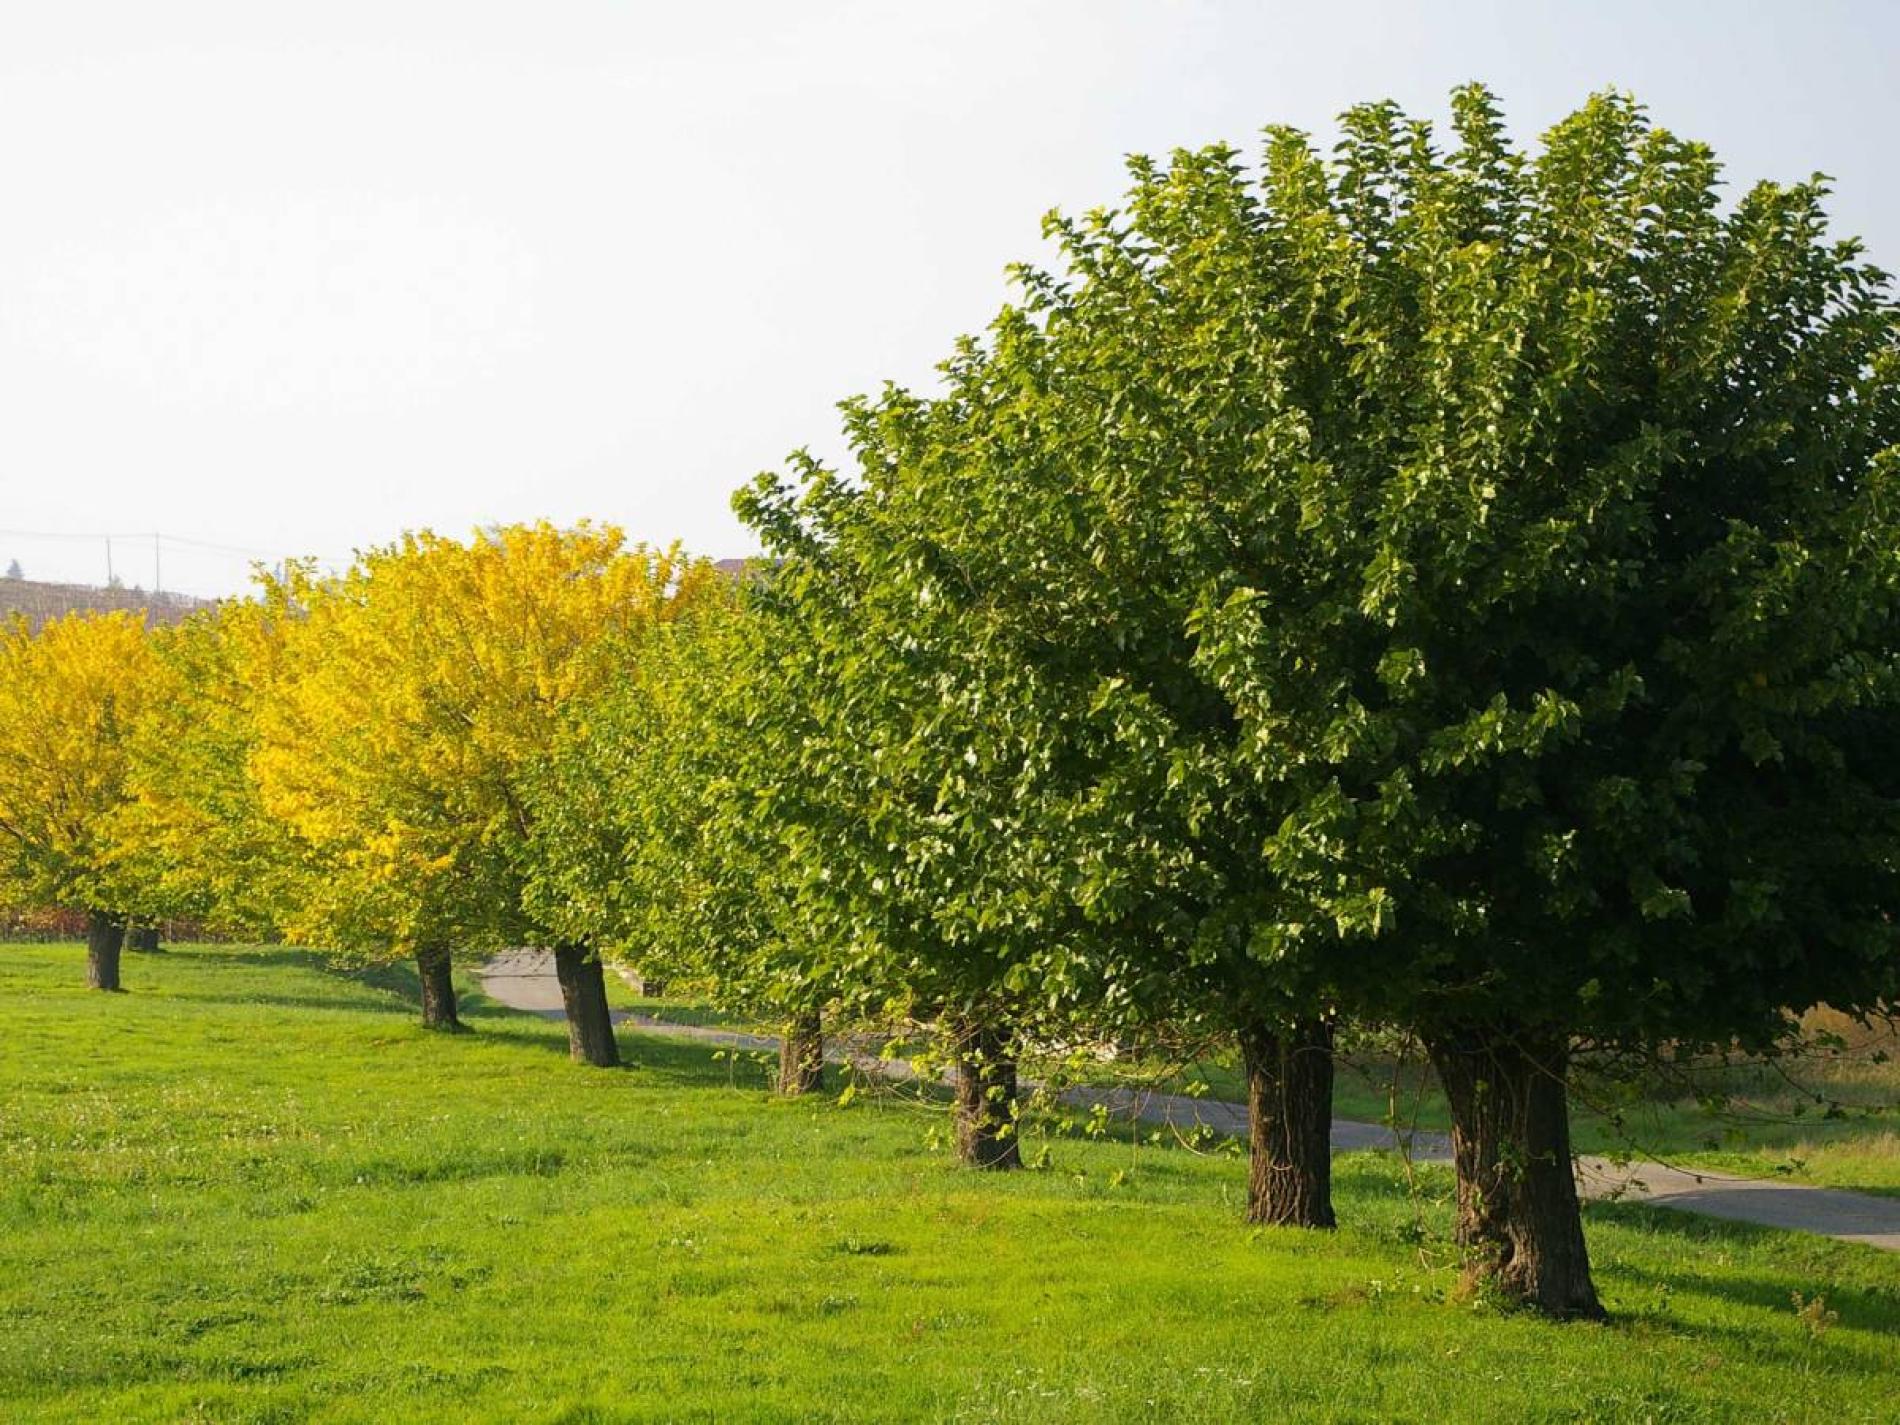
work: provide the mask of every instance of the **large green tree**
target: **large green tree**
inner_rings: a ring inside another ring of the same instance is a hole
[[[1711,153],[1653,127],[1632,100],[1604,94],[1552,129],[1534,157],[1512,150],[1488,94],[1468,89],[1455,98],[1456,143],[1447,153],[1388,105],[1354,111],[1331,164],[1294,133],[1270,135],[1259,197],[1223,155],[1185,164],[1184,189],[1205,214],[1244,217],[1263,278],[1244,305],[1280,328],[1282,362],[1257,368],[1276,417],[1255,495],[1234,513],[1271,542],[1258,570],[1204,602],[1196,656],[1237,713],[1244,764],[1288,805],[1264,857],[1303,913],[1288,919],[1285,954],[1320,960],[1350,1004],[1421,1031],[1453,1104],[1463,1240],[1502,1288],[1558,1315],[1597,1313],[1569,1161],[1564,1069],[1578,1037],[1639,1047],[1672,1040],[1770,1042],[1795,1010],[1818,1001],[1869,1008],[1894,987],[1896,783],[1882,742],[1895,697],[1900,330],[1883,275],[1825,232],[1820,183],[1756,186],[1725,214]]]
[[[1851,1011],[1873,1005],[1895,985],[1896,782],[1890,769],[1900,557],[1891,484],[1900,463],[1900,352],[1886,278],[1825,230],[1820,182],[1751,188],[1726,210],[1710,151],[1659,129],[1625,96],[1597,96],[1526,154],[1510,145],[1492,97],[1476,87],[1454,95],[1451,144],[1384,103],[1350,111],[1330,157],[1296,131],[1270,129],[1256,169],[1226,147],[1136,163],[1126,208],[1051,222],[1067,271],[1023,271],[1023,300],[949,361],[939,396],[892,391],[852,409],[857,478],[810,471],[780,524],[858,569],[864,597],[835,623],[839,690],[877,670],[860,767],[883,789],[933,787],[907,837],[964,828],[946,859],[897,858],[982,919],[1029,925],[1074,956],[1099,994],[1162,1011],[1203,998],[1234,1024],[1254,1082],[1256,1216],[1324,1222],[1325,1032],[1339,1013],[1407,1024],[1424,1036],[1453,1103],[1462,1238],[1480,1274],[1555,1315],[1597,1313],[1569,1158],[1565,1081],[1576,1043],[1773,1042],[1791,1010],[1825,999]],[[1003,973],[1052,973],[1063,960],[1020,952]],[[1084,934],[1030,880],[1058,888],[1091,928]]]
[[[946,511],[905,501],[906,483],[879,476],[874,412],[859,406],[852,413],[853,440],[866,452],[867,480],[854,484],[801,457],[791,478],[763,477],[737,501],[772,557],[772,574],[754,594],[769,659],[749,725],[780,754],[756,768],[759,809],[783,849],[777,868],[809,937],[827,948],[826,976],[857,1006],[937,1026],[956,1073],[956,1142],[966,1162],[991,1169],[1019,1166],[1017,1058],[1025,1038],[1072,1025],[1083,1004],[1101,1005],[1100,982],[1079,942],[1080,917],[1065,890],[1066,849],[1048,799],[1042,720],[1049,704],[1034,666],[1002,653],[968,604],[932,598],[924,582]]]

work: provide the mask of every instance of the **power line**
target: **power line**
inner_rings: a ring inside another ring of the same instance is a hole
[[[115,587],[118,568],[112,541],[151,541],[153,561],[153,588],[155,593],[163,593],[164,551],[168,545],[175,549],[233,556],[280,570],[291,559],[310,559],[332,571],[353,565],[355,554],[346,558],[310,552],[292,555],[282,551],[168,534],[157,531],[104,531],[94,532],[0,529],[0,538],[85,544],[103,542],[106,568],[106,587]]]
[[[354,559],[312,551],[287,556],[284,548],[270,549],[237,545],[147,530],[82,532],[0,529],[0,538],[14,538],[79,542],[146,539],[174,546],[273,560],[308,557],[327,564],[349,563]]]

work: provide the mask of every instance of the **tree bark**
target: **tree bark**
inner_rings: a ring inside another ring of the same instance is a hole
[[[1428,1049],[1451,1108],[1458,1205],[1456,1240],[1468,1253],[1468,1276],[1555,1318],[1601,1319],[1604,1314],[1593,1285],[1575,1181],[1568,1128],[1566,1039],[1558,1034],[1469,1029],[1428,1039]]]
[[[1247,1220],[1254,1223],[1325,1228],[1337,1225],[1331,1199],[1331,1126],[1334,1078],[1333,1033],[1330,1023],[1308,1019],[1283,1030],[1258,1020],[1241,1028],[1237,1033],[1248,1085],[1250,1163]]]
[[[127,927],[125,935],[125,948],[138,953],[161,953],[159,927],[149,922]]]
[[[121,990],[120,962],[125,933],[124,917],[95,909],[88,914],[88,942],[87,983],[89,988],[107,991]]]
[[[621,1062],[607,1002],[601,957],[587,946],[570,944],[556,947],[554,952],[557,975],[563,996],[572,1060],[598,1067],[615,1067]]]
[[[782,1030],[778,1090],[782,1096],[797,1096],[816,1091],[821,1086],[824,1048],[821,1016],[817,1010],[801,1013],[785,1025]]]
[[[958,1155],[965,1164],[988,1170],[1012,1170],[1022,1167],[1017,1129],[1017,1065],[1007,1035],[992,1024],[965,1025],[957,1035],[955,1121]]]
[[[422,1021],[425,1027],[431,1029],[458,1030],[463,1027],[459,1019],[457,999],[453,984],[451,955],[447,947],[429,946],[417,949],[416,958],[421,990]]]

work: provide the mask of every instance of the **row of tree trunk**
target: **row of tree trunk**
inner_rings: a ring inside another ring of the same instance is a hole
[[[556,976],[561,990],[572,1059],[597,1067],[613,1067],[621,1063],[605,989],[604,966],[598,953],[583,945],[569,944],[554,948]],[[448,946],[431,945],[418,948],[415,955],[421,992],[422,1019],[426,1028],[450,1031],[462,1030],[453,982],[453,959]]]
[[[1557,1318],[1599,1318],[1604,1314],[1592,1283],[1568,1132],[1567,1041],[1560,1033],[1501,1032],[1468,1026],[1427,1036],[1427,1049],[1450,1106],[1458,1207],[1454,1240],[1466,1256],[1468,1279]],[[1253,1023],[1238,1034],[1248,1085],[1250,1156],[1248,1219],[1260,1223],[1326,1228],[1336,1224],[1330,1196],[1330,1135],[1334,1063],[1331,1025],[1316,1020],[1282,1028]]]
[[[1600,1318],[1603,1314],[1592,1280],[1568,1140],[1567,1043],[1560,1034],[1510,1034],[1468,1029],[1432,1036],[1427,1047],[1451,1108],[1458,1209],[1454,1240],[1466,1256],[1469,1279],[1557,1318]],[[1316,1018],[1285,1027],[1252,1022],[1237,1034],[1247,1084],[1249,1135],[1248,1220],[1254,1223],[1324,1229],[1337,1223],[1331,1197],[1331,1131],[1334,1070],[1333,1026]],[[1005,1170],[1022,1166],[1017,1130],[1017,1071],[1007,1036],[990,1026],[963,1026],[956,1041],[956,1139],[961,1160],[974,1167]]]
[[[1568,1126],[1566,1042],[1560,1034],[1504,1034],[1468,1028],[1427,1036],[1427,1049],[1450,1106],[1457,1191],[1456,1243],[1465,1252],[1471,1278],[1557,1318],[1602,1316],[1592,1281],[1572,1165]],[[1236,1034],[1247,1083],[1249,1138],[1248,1221],[1268,1225],[1330,1229],[1336,1222],[1331,1196],[1331,1132],[1334,1068],[1333,1027],[1322,1019],[1288,1025],[1248,1022]],[[1017,1062],[1010,1034],[994,1023],[966,1021],[953,1024],[955,1136],[959,1158],[974,1168],[1005,1171],[1021,1167]],[[602,1068],[619,1064],[600,955],[583,945],[564,945],[554,951],[573,1060]],[[778,1091],[788,1097],[813,1092],[822,1082],[824,1043],[821,1019],[814,1010],[789,1020],[781,1036]],[[447,949],[431,948],[418,954],[425,1025],[459,1028]],[[89,982],[116,989],[124,920],[95,915],[89,942]]]

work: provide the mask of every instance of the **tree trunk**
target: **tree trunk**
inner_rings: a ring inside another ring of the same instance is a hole
[[[125,932],[124,917],[96,910],[88,913],[88,944],[87,983],[89,988],[110,991],[121,990],[120,961]]]
[[[452,977],[452,958],[448,949],[438,946],[422,947],[415,952],[421,990],[422,1019],[425,1027],[432,1029],[457,1030],[462,1029]]]
[[[821,1016],[814,1010],[799,1015],[787,1023],[782,1029],[778,1092],[785,1096],[797,1096],[816,1091],[821,1086],[824,1048]]]
[[[1566,1087],[1567,1049],[1562,1035],[1469,1030],[1431,1038],[1427,1047],[1451,1108],[1458,1205],[1456,1240],[1469,1253],[1469,1275],[1553,1317],[1600,1319],[1604,1315],[1591,1276],[1570,1149]]]
[[[1254,1223],[1322,1228],[1336,1226],[1331,1197],[1331,1127],[1334,1075],[1332,1026],[1320,1020],[1305,1020],[1282,1032],[1259,1020],[1244,1026],[1237,1034],[1248,1083],[1250,1161],[1247,1220]]]
[[[156,924],[143,923],[128,927],[125,934],[125,948],[138,953],[161,953],[159,928]]]
[[[989,1170],[1010,1170],[1022,1167],[1017,1129],[1017,1065],[1006,1035],[995,1026],[966,1024],[959,1033],[957,1047],[955,1118],[958,1155],[965,1164]]]
[[[584,945],[562,945],[554,950],[556,969],[565,1008],[572,1060],[598,1067],[614,1067],[621,1063],[607,1002],[603,966],[599,956]]]

